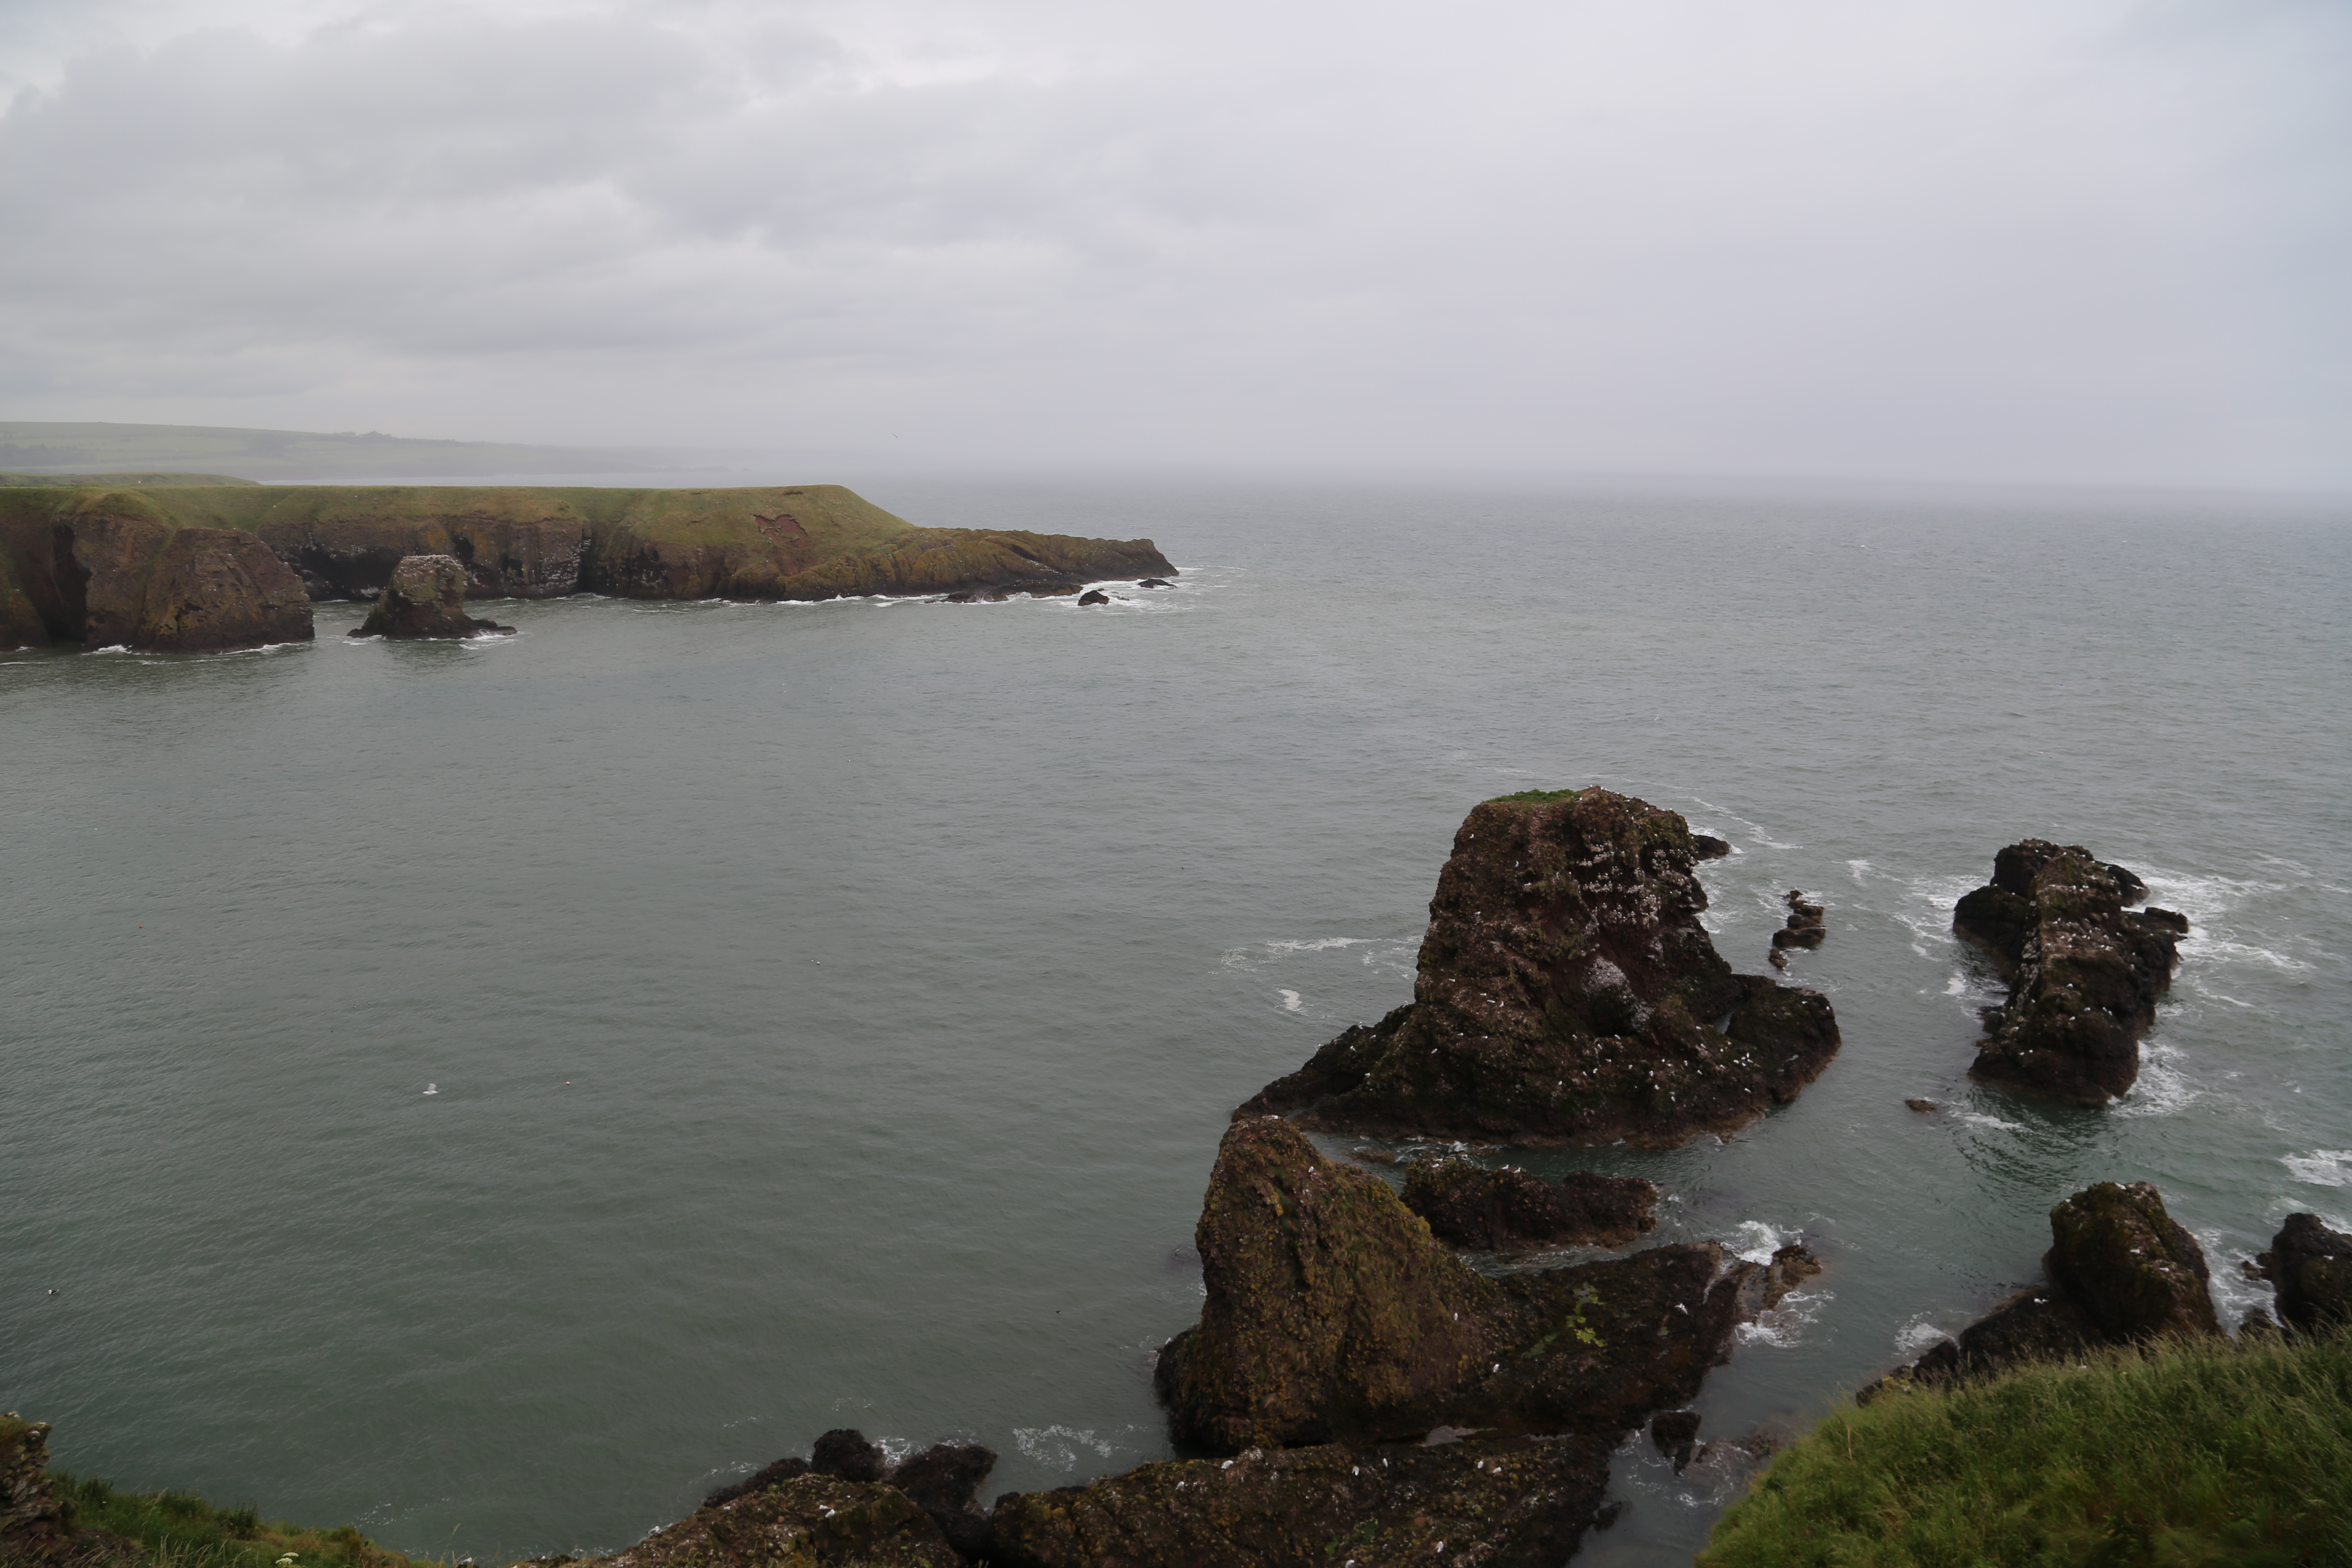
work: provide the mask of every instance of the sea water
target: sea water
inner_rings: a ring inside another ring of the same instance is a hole
[[[2095,1180],[2152,1180],[2206,1248],[2225,1321],[2268,1298],[2239,1268],[2292,1210],[2352,1225],[2350,526],[2345,508],[2232,500],[1545,494],[872,479],[871,499],[921,521],[1154,538],[1183,571],[1171,591],[1118,587],[1112,605],[500,603],[518,637],[459,645],[352,640],[360,606],[320,605],[316,644],[216,657],[0,655],[0,1406],[54,1422],[59,1463],[456,1557],[620,1548],[728,1480],[845,1425],[901,1448],[961,1435],[1003,1455],[987,1493],[1076,1482],[1168,1454],[1150,1359],[1201,1307],[1192,1226],[1229,1110],[1342,1028],[1405,1001],[1434,878],[1468,806],[1511,790],[1601,784],[1675,810],[1738,849],[1704,869],[1720,951],[1759,973],[1791,888],[1827,906],[1829,939],[1789,973],[1833,998],[1845,1046],[1799,1100],[1721,1142],[1514,1153],[1533,1170],[1639,1173],[1664,1188],[1660,1238],[1716,1237],[1752,1257],[1801,1237],[1827,1265],[1706,1381],[1704,1436],[1792,1430],[2036,1274],[2052,1203]],[[2102,1112],[2024,1103],[1964,1078],[1995,978],[1948,931],[1951,903],[2024,836],[2089,845],[2194,922],[2132,1093]],[[1582,1554],[1591,1563],[1686,1563],[1728,1491],[1632,1442],[1616,1465],[1625,1517]]]

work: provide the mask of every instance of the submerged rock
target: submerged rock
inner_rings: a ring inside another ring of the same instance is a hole
[[[2100,1105],[2129,1089],[2138,1071],[2138,1041],[2154,1019],[2156,1003],[2168,988],[2188,921],[2171,910],[2126,909],[2145,897],[2145,885],[2127,869],[2095,859],[2084,848],[2027,839],[2000,851],[1992,882],[1961,898],[1955,909],[1954,930],[1990,952],[2011,983],[2008,1001],[1985,1014],[1988,1035],[1970,1070],[1973,1077],[2023,1092],[2078,1104]]]
[[[370,615],[349,636],[407,639],[458,638],[512,634],[515,628],[467,616],[463,609],[468,580],[464,563],[449,555],[413,555],[399,561]]]
[[[1102,591],[1090,589],[1079,596],[1077,603],[1081,605],[1106,605],[1111,602],[1111,596]]]
[[[1223,1140],[1196,1234],[1206,1296],[1201,1322],[1162,1348],[1154,1378],[1178,1442],[1219,1454],[1259,1447],[1402,1440],[1446,1426],[1617,1436],[1658,1406],[1687,1402],[1710,1367],[1727,1356],[1736,1324],[1778,1298],[1761,1266],[1731,1260],[1713,1242],[1657,1247],[1615,1261],[1488,1278],[1463,1264],[1379,1178],[1322,1158],[1297,1130],[1276,1117],[1237,1121]]]
[[[1575,1173],[1558,1183],[1547,1182],[1514,1166],[1490,1170],[1463,1156],[1446,1155],[1415,1162],[1407,1172],[1402,1198],[1439,1239],[1453,1247],[1485,1251],[1504,1251],[1557,1245],[1625,1247],[1654,1226],[1657,1187],[1643,1179]]]
[[[1839,1047],[1834,1013],[1819,994],[1731,973],[1697,920],[1706,896],[1691,870],[1698,853],[1683,817],[1603,789],[1531,793],[1482,803],[1465,819],[1433,898],[1412,1004],[1334,1038],[1297,1072],[1269,1085],[1235,1114],[1294,1113],[1308,1128],[1378,1135],[1425,1132],[1455,1138],[1615,1139],[1658,1146],[1738,1125],[1795,1095]]]
[[[2315,1215],[2301,1213],[2288,1215],[2265,1256],[2269,1276],[2276,1286],[2278,1316],[2286,1326],[2303,1333],[2315,1334],[2330,1327],[2352,1324],[2352,1236],[2327,1228]]]
[[[1161,578],[1156,576],[1144,578],[1138,582],[1137,586],[1149,589],[1164,589],[1171,588],[1174,585]]]
[[[1165,1460],[1087,1485],[1002,1498],[995,1508],[992,1563],[1024,1568],[1332,1568],[1463,1563],[1491,1568],[1549,1568],[1569,1559],[1601,1510],[1612,1444],[1594,1437],[1467,1439],[1436,1446],[1317,1446],[1271,1450],[1253,1448],[1230,1460]]]
[[[1865,1403],[1885,1388],[1920,1382],[1953,1382],[1990,1375],[2024,1363],[2064,1359],[2094,1345],[2130,1343],[2160,1337],[2217,1334],[2221,1331],[2210,1297],[2208,1266],[2195,1239],[2168,1215],[2157,1190],[2149,1184],[2102,1183],[2071,1196],[2051,1210],[2053,1247],[2043,1258],[2049,1282],[2013,1294],[1961,1332],[1896,1372],[1863,1389],[1856,1398]]]

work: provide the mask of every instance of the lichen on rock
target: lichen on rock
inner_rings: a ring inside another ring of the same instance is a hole
[[[1698,920],[1707,897],[1692,871],[1700,851],[1681,816],[1601,788],[1508,796],[1479,805],[1465,817],[1438,882],[1411,1004],[1329,1041],[1301,1070],[1269,1085],[1235,1114],[1291,1113],[1310,1129],[1364,1133],[1675,1144],[1702,1131],[1727,1131],[1790,1099],[1824,1067],[1840,1044],[1832,1008],[1819,994],[1731,972]]]
[[[2128,909],[2147,896],[2142,880],[2123,867],[2099,861],[2085,849],[2032,838],[2009,846],[1997,855],[1993,881],[1964,896],[1955,908],[1954,929],[1991,954],[2011,984],[2007,1001],[1985,1014],[1988,1035],[1969,1072],[1979,1079],[2043,1098],[2095,1107],[2126,1092],[2137,1078],[2139,1039],[2154,1020],[2156,1002],[2168,991],[2188,921],[2171,910]]]

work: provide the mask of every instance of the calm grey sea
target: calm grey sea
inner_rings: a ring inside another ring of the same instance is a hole
[[[1191,1228],[1228,1110],[1339,1029],[1404,1000],[1435,874],[1470,804],[1509,790],[1600,783],[1682,812],[1741,851],[1706,869],[1718,946],[1759,972],[1789,888],[1822,898],[1832,934],[1792,974],[1834,997],[1845,1048],[1799,1102],[1731,1139],[1668,1152],[1532,1152],[1528,1165],[1647,1173],[1671,1194],[1661,1236],[1717,1236],[1754,1253],[1802,1235],[1829,1268],[1712,1375],[1700,1405],[1714,1436],[1807,1420],[2035,1272],[2052,1202],[2095,1179],[2152,1179],[2208,1249],[2226,1318],[2267,1297],[2235,1268],[2294,1209],[2352,1224],[2351,513],[2229,500],[2010,501],[1392,492],[919,480],[862,487],[913,520],[1155,537],[1183,571],[1179,589],[1110,605],[504,604],[519,637],[457,647],[348,641],[356,606],[321,606],[317,645],[219,658],[0,655],[0,1406],[56,1422],[59,1462],[456,1556],[621,1547],[725,1480],[847,1424],[901,1446],[965,1434],[1003,1452],[990,1494],[1105,1474],[1169,1452],[1148,1386],[1149,1352],[1198,1312]],[[2025,835],[2086,843],[2196,922],[2135,1093],[2105,1113],[2038,1109],[1968,1084],[1976,1010],[1998,992],[1947,931],[1951,902]],[[1628,1514],[1584,1562],[1685,1563],[1724,1500],[1630,1446],[1618,1463]]]

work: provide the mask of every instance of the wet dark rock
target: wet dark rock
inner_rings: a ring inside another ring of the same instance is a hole
[[[991,1522],[977,1504],[978,1488],[996,1465],[998,1457],[992,1450],[974,1443],[950,1440],[908,1457],[891,1472],[888,1481],[930,1516],[950,1545],[966,1557],[981,1556],[990,1549]]]
[[[2138,1041],[2154,1019],[2156,1002],[2168,990],[2186,920],[2168,910],[2130,911],[2127,906],[2145,897],[2145,884],[2123,868],[2099,861],[2083,848],[2028,839],[2000,851],[1992,882],[1964,896],[1955,908],[1955,930],[1990,952],[2011,983],[2009,999],[1985,1014],[1988,1035],[1970,1070],[1974,1077],[2022,1092],[2077,1104],[2100,1105],[2129,1089],[2138,1071]]]
[[[1400,1163],[1400,1156],[1390,1151],[1369,1147],[1353,1149],[1348,1152],[1348,1157],[1360,1163],[1394,1165]]]
[[[1402,1440],[1442,1426],[1509,1432],[1582,1433],[1616,1437],[1654,1409],[1693,1398],[1706,1369],[1727,1356],[1736,1325],[1772,1299],[1761,1266],[1732,1260],[1713,1242],[1657,1247],[1615,1261],[1488,1278],[1463,1265],[1379,1179],[1321,1157],[1297,1131],[1276,1117],[1237,1121],[1224,1138],[1196,1234],[1206,1296],[1201,1322],[1163,1347],[1154,1378],[1178,1442],[1218,1454],[1255,1447]]]
[[[417,555],[403,558],[394,568],[389,580],[364,622],[349,636],[411,639],[462,638],[511,634],[514,628],[465,615],[464,606],[468,579],[464,563],[449,555]]]
[[[1885,1389],[1917,1383],[1951,1383],[1989,1376],[2032,1361],[2063,1361],[2093,1346],[2128,1343],[2162,1336],[2216,1334],[2221,1330],[2210,1299],[2206,1262],[2194,1239],[2168,1215],[2156,1189],[2147,1184],[2099,1184],[2063,1201],[2052,1210],[2053,1247],[2043,1258],[2050,1282],[2014,1293],[1964,1331],[1956,1341],[1945,1341],[1906,1367],[1861,1390],[1856,1398],[1864,1403]]]
[[[2199,1244],[2168,1212],[2152,1184],[2102,1183],[2065,1200],[2052,1210],[2053,1245],[2044,1262],[2053,1283],[2066,1289],[2095,1320],[2109,1341],[2126,1342],[2168,1335],[2218,1334],[2221,1329],[2210,1296],[2210,1271]]]
[[[1821,945],[1826,935],[1825,910],[1822,905],[1806,900],[1800,889],[1791,889],[1785,898],[1790,911],[1782,929],[1774,933],[1771,942],[1774,948],[1801,947],[1811,949]]]
[[[1659,1414],[1653,1418],[1650,1429],[1652,1442],[1659,1453],[1672,1459],[1678,1473],[1686,1465],[1695,1450],[1701,1419],[1696,1412],[1685,1410]]]
[[[2282,1336],[2281,1325],[2263,1308],[2257,1307],[2249,1310],[2242,1315],[2239,1331],[2240,1338],[2254,1340],[2276,1340]]]
[[[828,1474],[806,1473],[702,1509],[620,1553],[596,1561],[604,1568],[961,1568],[963,1562],[935,1521],[906,1494],[890,1486],[843,1479]]]
[[[1839,1047],[1834,1015],[1823,997],[1728,969],[1698,921],[1706,896],[1691,870],[1698,853],[1683,817],[1603,789],[1531,793],[1480,804],[1465,820],[1433,900],[1412,1002],[1376,1024],[1345,1030],[1297,1072],[1269,1085],[1235,1114],[1293,1113],[1307,1128],[1360,1134],[1628,1142],[1656,1147],[1740,1125],[1794,1096]]]
[[[2317,1333],[2327,1328],[2352,1323],[2352,1236],[2327,1228],[2315,1214],[2289,1215],[2277,1234],[2268,1255],[2270,1275],[2276,1286],[2278,1316],[2287,1327],[2303,1333]]]
[[[1691,838],[1695,858],[1702,860],[1727,858],[1733,852],[1733,847],[1726,840],[1710,835],[1693,833]]]
[[[1109,604],[1111,600],[1108,595],[1099,590],[1089,590],[1080,595],[1077,602],[1081,605],[1094,605]]]
[[[1429,1223],[1433,1234],[1451,1247],[1486,1251],[1505,1251],[1559,1245],[1622,1247],[1654,1226],[1655,1185],[1643,1179],[1576,1173],[1555,1184],[1513,1166],[1491,1170],[1460,1155],[1444,1155],[1415,1162],[1408,1171],[1402,1194],[1406,1205]]]
[[[1148,577],[1138,582],[1137,586],[1149,589],[1164,589],[1171,588],[1174,585],[1160,577]]]
[[[1908,1109],[1916,1113],[1932,1113],[1938,1109],[1936,1102],[1923,1099],[1912,1098],[1903,1101]]]
[[[882,1480],[888,1468],[886,1454],[856,1428],[831,1429],[819,1436],[813,1446],[809,1464],[811,1471],[856,1482],[874,1482]]]
[[[1283,1449],[1250,1448],[1233,1459],[1165,1460],[1084,1486],[1003,1496],[996,1504],[992,1562],[1017,1568],[1329,1568],[1467,1563],[1488,1568],[1549,1568],[1569,1559],[1600,1511],[1608,1479],[1610,1443],[1589,1436],[1560,1438],[1475,1438],[1433,1447],[1319,1445]]]
[[[955,604],[966,604],[975,602],[977,595],[973,591],[965,590],[948,594],[941,602]]]

